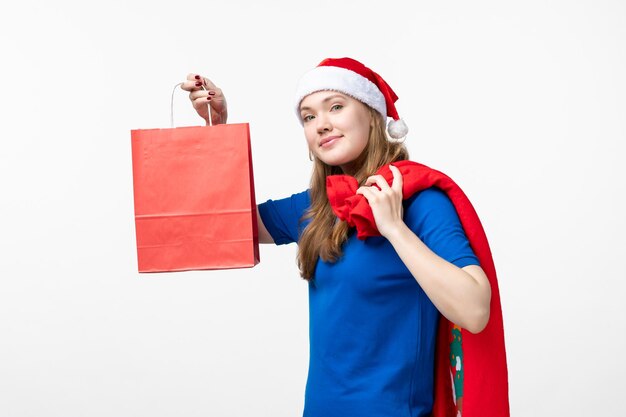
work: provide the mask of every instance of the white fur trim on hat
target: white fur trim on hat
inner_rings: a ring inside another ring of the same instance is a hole
[[[332,90],[340,92],[350,96],[368,105],[376,110],[383,116],[385,121],[387,117],[386,104],[383,94],[376,85],[366,78],[353,71],[339,67],[327,66],[321,66],[313,69],[304,74],[300,80],[296,92],[296,99],[295,108],[299,123],[304,124],[300,115],[300,104],[303,98],[314,92],[325,90]]]

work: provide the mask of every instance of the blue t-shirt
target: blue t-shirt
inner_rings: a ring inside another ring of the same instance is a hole
[[[334,264],[318,260],[314,280],[309,283],[310,360],[305,397],[304,417],[414,417],[430,415],[433,402],[434,351],[439,312],[404,265],[387,239],[383,237],[372,237],[360,241],[352,231],[342,248],[342,256]],[[404,222],[437,255],[459,267],[479,264],[469,244],[452,203],[444,192],[432,187],[404,200]],[[300,219],[311,203],[308,190],[280,200],[269,200],[258,207],[264,225],[277,244],[296,242],[308,221],[300,224]]]

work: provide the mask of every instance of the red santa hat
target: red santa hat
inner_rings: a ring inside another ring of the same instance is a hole
[[[296,95],[296,111],[299,122],[303,124],[299,108],[301,101],[308,95],[315,92],[325,90],[331,90],[340,92],[350,96],[368,105],[380,113],[385,121],[388,116],[392,118],[387,127],[387,131],[390,137],[397,139],[403,138],[408,132],[408,127],[399,117],[394,104],[399,98],[382,77],[361,63],[353,59],[345,57],[343,58],[326,58],[318,66],[304,74],[298,84]]]

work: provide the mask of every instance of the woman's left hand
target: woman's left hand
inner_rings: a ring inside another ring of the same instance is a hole
[[[402,189],[403,183],[402,175],[397,167],[390,165],[390,169],[393,175],[393,181],[391,187],[387,182],[382,175],[376,175],[369,177],[366,181],[365,185],[361,187],[355,192],[364,196],[367,200],[372,210],[377,228],[382,236],[386,237],[399,227],[403,225],[403,207],[402,203],[403,199]],[[372,186],[374,184],[379,187]]]

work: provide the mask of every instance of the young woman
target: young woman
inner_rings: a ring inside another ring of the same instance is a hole
[[[270,200],[258,206],[259,237],[262,243],[298,243],[298,263],[302,276],[309,284],[310,330],[310,363],[306,389],[304,415],[325,417],[340,416],[427,416],[433,412],[436,336],[440,314],[460,328],[476,335],[485,328],[490,318],[491,285],[472,249],[453,204],[445,192],[435,187],[425,189],[407,198],[403,194],[403,176],[399,168],[408,158],[407,148],[401,143],[388,137],[404,136],[407,131],[394,106],[397,96],[380,76],[359,62],[349,58],[329,59],[323,61],[300,79],[296,96],[296,110],[314,165],[310,189],[279,200]],[[363,239],[349,223],[339,219],[327,193],[327,180],[341,174],[353,176],[359,185],[354,195],[365,197],[379,235]],[[181,87],[189,92],[194,109],[208,122],[210,104],[213,124],[227,123],[227,108],[224,93],[208,79],[191,73]],[[391,170],[392,182],[377,173],[384,166]],[[386,130],[387,116],[395,119]],[[460,376],[460,358],[456,364]]]

